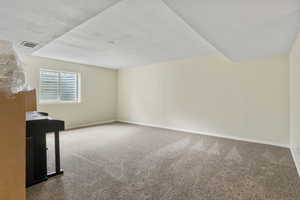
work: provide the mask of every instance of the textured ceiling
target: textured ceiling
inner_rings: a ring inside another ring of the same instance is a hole
[[[13,41],[16,47],[19,52],[29,54],[70,30],[109,7],[120,1],[120,0],[64,0],[51,0],[47,1],[39,0],[1,0],[0,13],[0,39]],[[29,41],[39,43],[40,45],[34,49],[26,48],[22,48],[18,45],[23,41]]]
[[[228,58],[234,61],[238,61],[252,59],[269,56],[276,54],[280,54],[289,52],[299,30],[300,24],[300,0],[228,0],[224,1],[216,0],[163,0],[169,7],[186,21],[196,31],[209,41]]]
[[[220,53],[229,59],[235,61],[240,61],[279,54],[288,53],[300,27],[300,0],[228,0],[224,1],[216,0],[87,0],[53,0],[49,1],[31,0],[22,1],[18,0],[3,1],[0,9],[0,39],[7,39],[15,42],[19,52],[29,54],[34,51],[34,55],[112,68],[119,68],[143,65],[176,59]],[[38,47],[34,49],[22,48],[19,43],[24,40],[40,43]]]
[[[35,53],[35,55],[48,57],[76,62],[81,62],[87,64],[95,64],[108,67],[117,68],[137,66],[174,59],[213,54],[217,53],[212,46],[208,43],[198,34],[185,23],[160,0],[123,0],[123,1],[105,11],[72,30]]]

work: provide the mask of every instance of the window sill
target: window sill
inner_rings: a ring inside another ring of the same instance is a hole
[[[71,104],[80,104],[83,102],[79,101],[81,102],[69,102],[65,101],[67,102],[61,101],[50,101],[48,102],[39,102],[39,105],[53,105],[68,104],[66,105]]]

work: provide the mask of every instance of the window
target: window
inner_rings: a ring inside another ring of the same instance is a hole
[[[40,73],[40,86],[39,99],[40,103],[76,103],[80,102],[80,74],[75,72],[62,72],[46,70],[41,70]]]

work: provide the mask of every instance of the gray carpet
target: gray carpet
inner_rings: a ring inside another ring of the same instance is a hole
[[[46,182],[33,186],[27,190],[28,200],[300,200],[300,180],[288,149],[265,145],[249,143],[192,134],[126,124],[116,123],[102,126],[64,132],[61,137],[62,153],[62,162],[65,172],[63,176],[50,179]],[[53,169],[52,148],[49,144],[49,164]],[[53,143],[50,135],[48,143]]]

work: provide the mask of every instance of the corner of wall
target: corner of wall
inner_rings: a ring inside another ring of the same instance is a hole
[[[300,62],[299,58],[300,52],[300,34],[297,34],[294,44],[289,54],[289,130],[290,146],[290,150],[296,166],[298,173],[299,177],[300,175],[300,147],[299,134],[300,128],[299,123],[300,109],[300,105],[299,101],[300,97],[300,85],[299,87],[300,80],[300,70],[299,66]]]
[[[299,176],[300,178],[300,154],[299,149],[291,147],[290,150],[295,163],[296,168]]]
[[[119,119],[119,77],[120,69],[117,69],[116,72],[116,95],[115,110],[115,120],[118,121]]]

